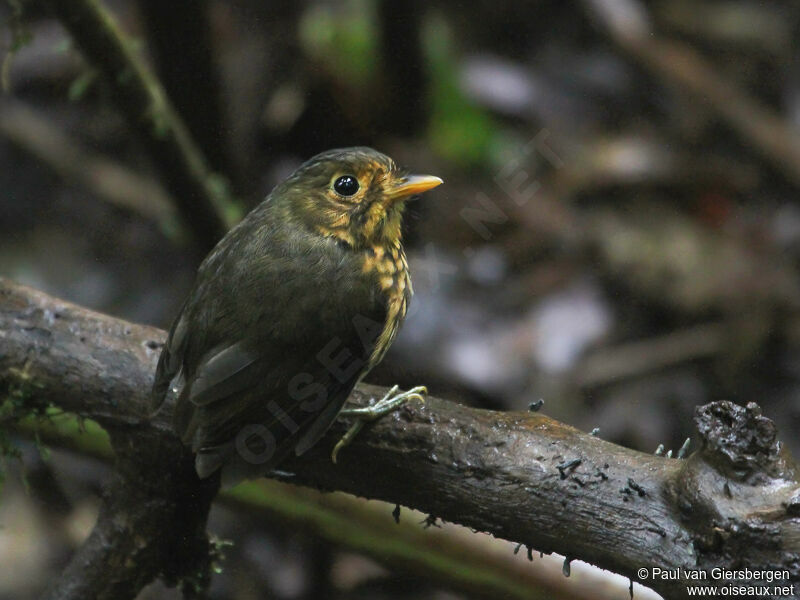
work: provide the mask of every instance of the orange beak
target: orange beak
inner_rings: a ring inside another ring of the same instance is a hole
[[[434,188],[442,184],[443,180],[439,177],[428,175],[409,175],[392,182],[387,194],[391,200],[398,200],[407,198],[414,195],[419,194]]]

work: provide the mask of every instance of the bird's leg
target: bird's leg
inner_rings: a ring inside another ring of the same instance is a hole
[[[355,420],[343,437],[338,442],[332,450],[331,458],[333,463],[337,463],[337,456],[340,450],[349,445],[363,427],[365,423],[373,421],[391,412],[406,402],[413,399],[423,401],[428,389],[424,386],[418,386],[404,392],[398,393],[399,387],[395,384],[381,400],[367,407],[343,409],[339,415],[355,417]]]

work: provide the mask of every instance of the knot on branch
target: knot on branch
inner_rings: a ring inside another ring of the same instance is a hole
[[[786,466],[781,459],[781,446],[777,439],[777,428],[771,420],[761,415],[761,409],[756,403],[750,402],[744,407],[729,401],[718,401],[696,408],[695,423],[702,442],[702,451],[708,461],[716,464],[719,469],[743,480],[754,474],[765,474],[775,477],[783,476],[783,470]]]
[[[800,580],[800,521],[795,513],[793,499],[798,497],[794,463],[781,447],[774,423],[762,415],[760,407],[753,402],[743,407],[728,401],[719,401],[697,408],[695,420],[702,443],[701,449],[684,462],[683,467],[667,487],[667,493],[672,496],[683,522],[693,534],[692,539],[698,565],[710,568],[735,561],[736,557],[747,556],[750,565],[763,564],[765,568],[785,568],[791,573],[792,581]],[[783,556],[783,564],[777,565],[774,560],[776,550]]]

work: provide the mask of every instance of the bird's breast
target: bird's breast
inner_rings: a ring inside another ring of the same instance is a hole
[[[377,340],[369,361],[370,368],[376,365],[383,357],[396,336],[400,326],[406,315],[409,301],[413,292],[406,257],[401,243],[398,241],[392,244],[384,246],[376,246],[364,254],[363,272],[368,275],[372,275],[380,291],[385,296],[387,311],[386,321],[382,331]]]

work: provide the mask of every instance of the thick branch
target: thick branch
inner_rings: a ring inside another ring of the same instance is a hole
[[[800,582],[800,485],[791,459],[779,450],[773,425],[753,408],[746,409],[727,403],[714,403],[698,416],[704,448],[686,461],[655,457],[616,446],[540,415],[477,410],[431,397],[423,404],[413,403],[365,429],[341,455],[337,466],[330,463],[329,449],[347,425],[341,421],[308,455],[283,465],[291,481],[396,502],[542,550],[582,559],[634,578],[639,568],[743,567],[786,568],[794,581]],[[0,283],[0,383],[31,403],[45,401],[97,420],[114,438],[127,431],[129,444],[136,438],[137,454],[124,454],[124,445],[116,444],[116,453],[147,462],[142,446],[162,437],[172,441],[167,410],[148,420],[146,407],[151,379],[163,332],[92,312],[7,281]],[[685,596],[684,581],[645,581],[668,598]],[[360,405],[382,390],[364,385],[350,399]],[[149,479],[160,484],[163,472]]]
[[[195,236],[201,250],[208,250],[222,237],[230,224],[226,218],[231,201],[220,178],[212,174],[186,128],[171,106],[162,87],[150,73],[117,26],[111,16],[98,0],[61,0],[48,2],[53,11],[72,36],[87,60],[100,71],[113,93],[114,101],[134,130],[140,133],[153,163],[159,171],[170,193],[178,204],[182,216]]]
[[[267,479],[242,482],[233,489],[222,491],[217,499],[229,507],[256,517],[265,529],[296,533],[301,531],[326,544],[365,555],[395,571],[406,572],[451,589],[482,597],[498,597],[523,600],[559,600],[617,600],[624,592],[621,587],[610,586],[602,573],[583,573],[579,580],[564,580],[560,565],[551,559],[532,570],[528,564],[534,553],[524,551],[514,558],[507,543],[484,536],[471,536],[464,528],[447,526],[421,527],[426,515],[397,508],[383,502],[367,502],[346,494],[331,494]],[[114,456],[106,432],[90,421],[79,422],[75,417],[65,413],[44,419],[32,418],[20,422],[13,428],[22,435],[32,436],[52,447],[63,448],[109,462]]]

